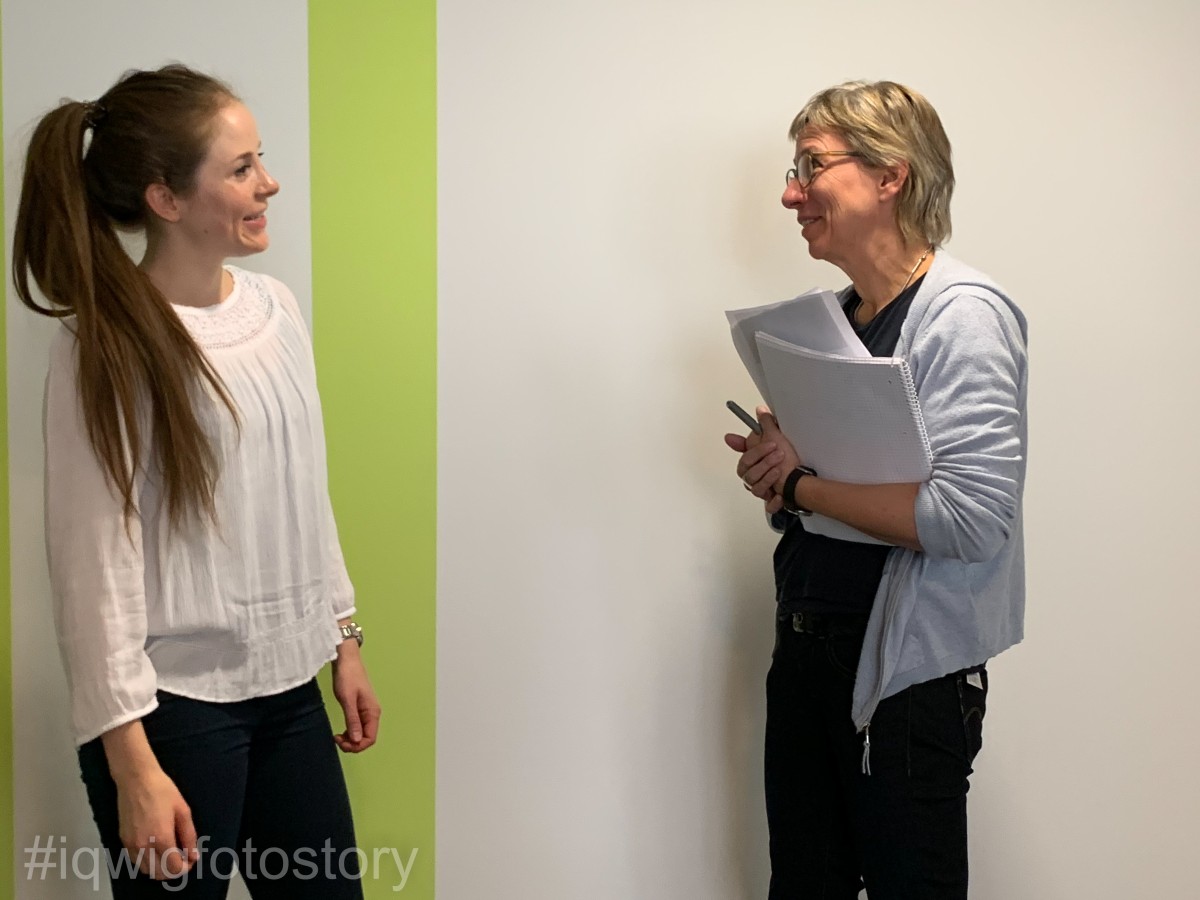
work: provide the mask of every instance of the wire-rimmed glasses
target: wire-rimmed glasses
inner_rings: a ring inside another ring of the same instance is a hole
[[[800,188],[807,188],[817,173],[826,166],[814,167],[814,159],[825,156],[862,157],[862,154],[857,151],[847,150],[805,150],[798,155],[794,166],[785,172],[785,184],[790,185],[792,181],[796,181]]]

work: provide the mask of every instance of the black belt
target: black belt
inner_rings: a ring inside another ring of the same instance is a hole
[[[796,632],[821,637],[859,636],[865,632],[869,617],[865,614],[849,613],[820,613],[803,612],[784,613],[779,616],[781,623],[790,620],[792,629]]]

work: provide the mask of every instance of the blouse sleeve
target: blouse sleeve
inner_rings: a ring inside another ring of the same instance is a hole
[[[343,556],[331,505],[326,492],[327,576],[330,592],[330,600],[335,621],[352,617],[356,612],[354,589],[348,575]]]
[[[328,488],[327,456],[321,404],[316,384],[315,359],[307,328],[294,295],[284,283],[269,276],[263,277],[282,305],[286,315],[294,321],[297,331],[306,341],[305,353],[311,367],[312,403],[317,412],[313,431],[316,489],[320,492],[319,507],[322,520],[319,524],[324,539],[325,583],[334,621],[350,618],[356,611],[354,589],[345,564]]]
[[[126,526],[122,500],[107,478],[88,438],[79,399],[74,335],[64,326],[53,340],[44,401],[46,543],[57,637],[67,677],[73,728],[77,744],[82,744],[115,727],[140,718],[156,708],[157,677],[145,648],[147,626],[141,528],[136,513]]]

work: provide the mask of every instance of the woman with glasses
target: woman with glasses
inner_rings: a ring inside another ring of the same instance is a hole
[[[772,900],[806,897],[853,900],[864,885],[871,900],[963,900],[967,895],[966,795],[974,757],[981,747],[987,685],[986,660],[1022,639],[1024,600],[1022,497],[1026,460],[1026,326],[1024,316],[995,281],[946,254],[954,180],[949,142],[934,108],[918,93],[893,82],[852,82],[817,93],[793,120],[794,165],[787,173],[783,205],[794,213],[811,256],[838,266],[851,282],[839,295],[846,317],[873,356],[905,356],[911,368],[932,450],[932,477],[920,484],[849,484],[823,478],[800,458],[767,409],[758,410],[764,433],[725,436],[739,456],[736,472],[783,533],[774,556],[777,592],[776,647],[767,682],[765,784],[770,840]],[[835,540],[805,530],[806,513],[833,517],[882,543]]]
[[[181,65],[128,73],[95,102],[66,101],[37,123],[27,156],[14,238],[13,265],[17,293],[27,307],[62,322],[52,342],[45,397],[46,533],[57,636],[66,671],[81,772],[101,839],[110,855],[113,897],[223,898],[237,867],[254,898],[362,898],[351,811],[337,751],[360,752],[375,743],[380,712],[359,651],[361,635],[327,490],[324,434],[310,339],[296,300],[283,283],[225,263],[267,249],[267,205],[280,188],[264,167],[255,118],[225,84]],[[334,691],[347,727],[335,736],[314,675],[332,660]],[[138,264],[125,253],[117,230],[144,233],[147,249]],[[30,275],[48,304],[34,295]]]

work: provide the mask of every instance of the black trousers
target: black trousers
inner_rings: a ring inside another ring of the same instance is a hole
[[[114,900],[178,897],[190,900],[224,900],[235,867],[255,900],[360,900],[363,896],[349,800],[328,717],[315,680],[281,694],[232,703],[210,703],[158,692],[159,707],[142,720],[151,745],[166,774],[172,778],[191,809],[200,844],[200,858],[194,868],[176,881],[158,882],[139,872],[121,848],[116,787],[110,776],[102,743],[98,738],[78,748],[81,773],[109,863]]]
[[[862,633],[823,638],[794,631],[790,616],[777,622],[777,646],[767,680],[767,718],[765,752],[765,783],[772,870],[769,900],[854,900],[865,885],[870,900],[966,900],[968,873],[966,799],[971,765],[982,744],[982,722],[986,707],[987,674],[981,666],[911,687],[881,702],[870,724],[870,775],[863,773],[864,738],[854,730],[850,714],[854,677],[862,645]]]

